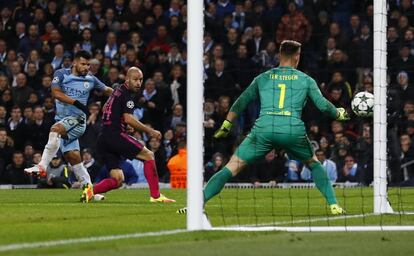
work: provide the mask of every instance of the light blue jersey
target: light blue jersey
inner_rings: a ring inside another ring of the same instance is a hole
[[[65,128],[66,132],[65,138],[61,138],[61,143],[60,148],[63,153],[74,150],[79,150],[79,143],[78,138],[82,136],[86,129],[86,114],[75,106],[61,102],[56,99],[56,111],[55,120]],[[91,90],[96,89],[103,91],[107,87],[93,75],[79,76],[71,75],[71,69],[60,69],[55,72],[52,83],[52,87],[61,89],[63,93],[75,100],[77,100],[86,106]]]
[[[61,89],[63,93],[75,100],[77,100],[86,106],[91,90],[96,89],[101,91],[105,90],[106,86],[98,79],[94,76],[89,74],[85,76],[76,76],[71,73],[71,69],[69,68],[67,69],[60,69],[54,72],[54,77],[52,83],[52,88],[56,87]],[[56,99],[56,113],[55,120],[58,121],[64,118],[69,116],[78,117],[84,117],[85,119],[85,114],[81,110],[70,104],[63,103]]]

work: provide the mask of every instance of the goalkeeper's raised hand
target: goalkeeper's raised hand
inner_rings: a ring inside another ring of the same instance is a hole
[[[221,126],[215,133],[213,137],[216,139],[227,137],[231,130],[233,123],[227,120],[225,120]]]
[[[344,108],[337,108],[337,116],[336,120],[341,121],[351,120],[350,119],[349,114],[347,112]]]

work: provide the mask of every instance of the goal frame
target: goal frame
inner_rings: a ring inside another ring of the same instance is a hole
[[[187,230],[211,230],[246,231],[273,231],[306,232],[353,231],[414,231],[414,226],[409,225],[403,226],[390,225],[362,226],[311,226],[299,227],[267,226],[253,227],[249,226],[241,227],[211,227],[203,211],[203,138],[204,134],[203,127],[203,82],[203,34],[204,30],[203,17],[203,0],[190,0],[188,4],[188,22],[187,26],[188,40],[187,91],[187,114],[188,126],[187,141],[188,149],[187,194]],[[387,120],[386,105],[387,81],[386,77],[387,67],[386,29],[387,25],[387,5],[386,0],[374,0],[374,52],[373,56],[374,70],[374,124],[374,190],[374,206],[373,215],[390,214],[395,213],[389,203],[387,195]]]

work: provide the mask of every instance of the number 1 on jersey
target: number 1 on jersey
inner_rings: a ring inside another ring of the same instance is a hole
[[[286,85],[284,84],[278,84],[278,87],[281,89],[279,101],[278,105],[279,109],[282,109],[284,106],[285,95],[286,89]]]

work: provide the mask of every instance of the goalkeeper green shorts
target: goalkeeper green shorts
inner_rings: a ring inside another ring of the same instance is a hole
[[[308,160],[313,157],[313,149],[305,133],[304,135],[297,134],[289,134],[270,132],[258,132],[257,130],[253,129],[247,137],[242,142],[235,152],[236,156],[248,163],[252,163],[256,160],[264,156],[273,149],[284,149],[292,159],[303,161]]]

